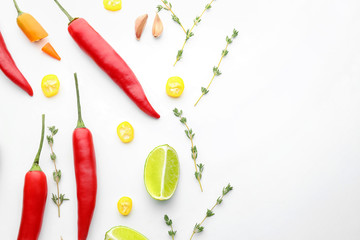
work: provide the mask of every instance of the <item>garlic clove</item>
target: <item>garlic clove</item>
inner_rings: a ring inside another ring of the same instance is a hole
[[[140,40],[142,34],[146,25],[148,17],[148,14],[145,14],[140,16],[136,19],[135,24],[135,33],[137,40]]]
[[[156,38],[160,36],[162,34],[163,30],[163,24],[158,14],[156,14],[153,25],[152,32],[153,36]]]

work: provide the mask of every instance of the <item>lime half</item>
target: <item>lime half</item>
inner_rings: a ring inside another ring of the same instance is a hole
[[[107,233],[106,231],[105,240],[148,240],[147,238],[138,232],[130,228],[123,226],[112,227]]]
[[[180,173],[180,166],[177,153],[176,153],[175,149],[167,145],[161,145],[152,150],[148,156],[146,160],[144,172],[144,179],[146,188],[148,192],[154,199],[161,200],[167,200],[171,198],[175,191],[177,187],[178,182]]]

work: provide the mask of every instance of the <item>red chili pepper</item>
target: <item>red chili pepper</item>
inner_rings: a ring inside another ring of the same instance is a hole
[[[9,79],[25,91],[31,96],[33,96],[33,91],[30,85],[17,67],[7,48],[1,32],[0,33],[0,68]]]
[[[119,55],[101,36],[101,35],[92,28],[84,18],[72,18],[69,14],[60,4],[57,0],[54,0],[69,19],[68,31],[72,37],[77,43],[81,49],[87,53],[97,64],[103,71],[107,73],[118,86],[123,89],[128,96],[142,111],[155,118],[160,118],[160,116],[153,108],[149,102],[138,80],[133,72],[123,59]]]
[[[44,138],[45,119],[45,115],[42,115],[42,129],[40,145],[36,156],[30,171],[26,173],[25,180],[24,189],[23,204],[22,215],[20,227],[17,240],[37,240],[39,236],[42,224],[47,195],[47,184],[46,175],[42,171],[39,165],[39,160]]]
[[[89,129],[86,128],[82,119],[77,75],[75,72],[75,81],[77,97],[78,117],[78,121],[77,126],[73,133],[73,141],[74,161],[77,189],[78,211],[78,240],[85,240],[87,237],[93,214],[96,202],[97,184],[96,165],[96,161],[94,148],[92,135]]]

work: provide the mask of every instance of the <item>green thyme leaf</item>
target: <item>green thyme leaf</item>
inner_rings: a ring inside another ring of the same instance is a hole
[[[201,91],[204,95],[208,93],[210,91],[205,88],[206,87],[201,87]]]
[[[238,35],[239,32],[235,29],[233,31],[232,38],[235,39]]]
[[[177,57],[176,56],[177,60],[180,60],[182,58],[183,50],[178,50]]]
[[[173,20],[180,25],[181,25],[180,21],[178,17],[175,15],[173,14],[171,15]]]
[[[199,224],[196,224],[194,228],[194,232],[197,233],[199,233],[203,231],[204,229],[204,227]]]
[[[156,9],[157,7],[157,11],[158,13],[163,9],[164,9],[162,5],[157,5]]]
[[[212,211],[208,209],[207,210],[206,215],[207,217],[211,217],[212,216],[216,214]]]

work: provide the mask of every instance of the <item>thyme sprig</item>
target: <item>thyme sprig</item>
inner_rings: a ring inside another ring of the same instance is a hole
[[[173,20],[180,25],[183,30],[185,34],[185,39],[181,49],[177,52],[176,60],[174,64],[174,66],[182,59],[185,46],[189,39],[194,36],[193,29],[194,31],[195,26],[199,26],[198,25],[201,21],[203,16],[206,11],[212,8],[212,3],[216,0],[211,0],[211,2],[205,5],[205,7],[201,14],[195,17],[193,21],[193,26],[190,28],[186,30],[185,29],[181,23],[179,18],[178,17],[174,12],[172,9],[172,4],[166,0],[161,0],[164,5],[158,5],[157,8],[158,13],[162,10],[170,11],[172,15],[171,15]]]
[[[171,230],[169,231],[168,232],[169,236],[173,237],[172,238],[172,240],[174,240],[175,236],[177,231],[174,231],[172,224],[172,220],[167,216],[169,215],[164,215],[164,219],[166,224],[169,226],[170,226]]]
[[[171,12],[171,16],[174,21],[180,25],[184,32],[185,34],[186,32],[186,31],[182,24],[181,24],[180,20],[177,15],[176,15],[172,9],[172,4],[166,0],[161,0],[164,5],[165,6],[159,5],[157,7],[157,11],[158,13],[162,10],[170,11]]]
[[[191,158],[192,158],[194,162],[195,172],[195,177],[199,183],[200,188],[203,193],[202,183],[201,185],[201,180],[204,169],[204,164],[200,163],[201,164],[197,164],[198,151],[196,146],[194,144],[194,138],[195,134],[192,129],[188,126],[186,118],[182,116],[183,112],[182,110],[178,110],[176,107],[173,111],[174,115],[179,118],[181,123],[186,127],[185,133],[191,142]]]
[[[57,187],[57,194],[52,194],[52,198],[53,202],[57,205],[58,209],[58,216],[60,219],[60,207],[64,201],[68,200],[70,199],[65,198],[65,194],[60,194],[59,185],[59,183],[61,179],[61,170],[59,169],[57,169],[56,162],[57,157],[53,150],[54,140],[54,136],[57,134],[58,130],[55,126],[53,126],[48,128],[51,134],[49,135],[47,135],[47,140],[51,150],[50,157],[54,165],[55,170],[53,173],[53,178],[56,183]]]
[[[211,209],[207,209],[204,219],[199,223],[196,223],[195,225],[191,236],[190,239],[191,240],[196,233],[199,233],[203,231],[204,229],[203,224],[206,219],[215,215],[214,211],[215,207],[221,204],[225,195],[227,195],[233,188],[229,183],[227,186],[223,188],[221,196],[217,199],[215,204]]]
[[[218,65],[213,67],[213,76],[210,82],[206,88],[205,87],[201,87],[201,90],[202,94],[194,105],[195,106],[196,106],[203,96],[207,94],[212,83],[216,76],[220,76],[222,74],[219,68],[222,61],[224,57],[228,55],[229,51],[228,52],[228,47],[238,35],[238,32],[235,28],[231,36],[232,37],[226,36],[226,45],[225,49],[222,50],[221,57],[219,62]]]

